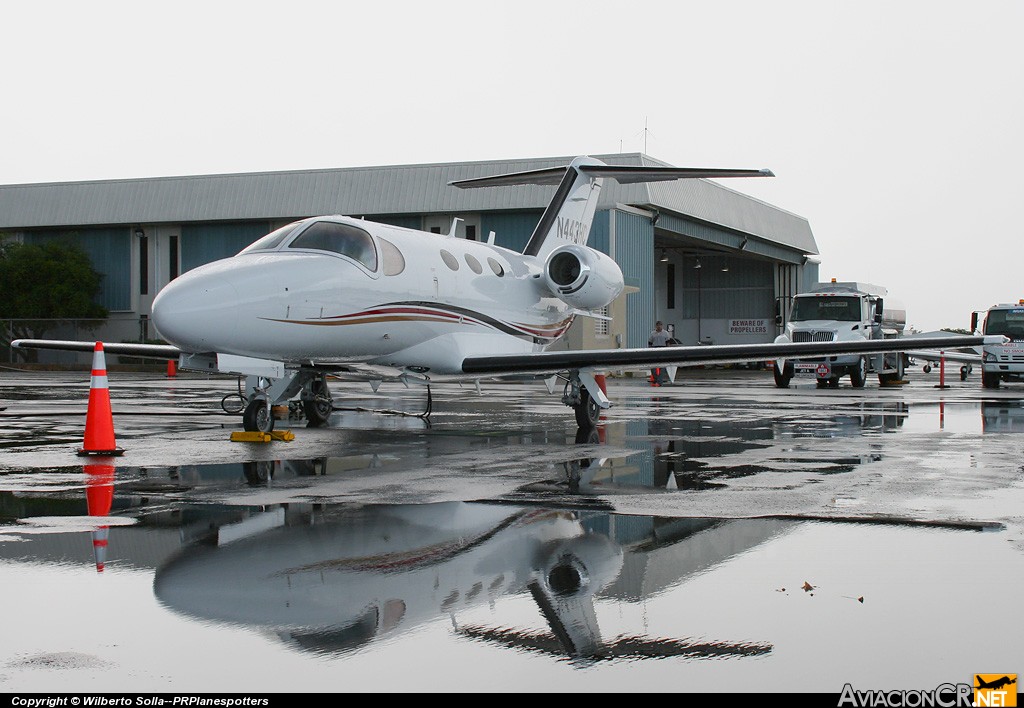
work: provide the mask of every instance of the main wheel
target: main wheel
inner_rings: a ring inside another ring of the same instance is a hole
[[[775,385],[780,388],[787,388],[794,374],[794,366],[792,362],[787,362],[780,371],[777,361],[773,366],[773,370]]]
[[[274,427],[274,417],[265,399],[257,398],[253,398],[248,403],[243,414],[243,426],[245,431],[254,432],[270,433]]]
[[[861,356],[855,368],[850,371],[850,378],[852,386],[856,388],[861,388],[865,386],[867,373],[867,359]]]
[[[333,411],[333,403],[325,377],[317,377],[309,383],[309,393],[311,397],[302,401],[303,412],[307,420],[307,427],[319,427],[327,423]]]
[[[574,410],[577,423],[580,428],[592,428],[596,426],[598,422],[600,414],[600,406],[585,387],[580,386],[580,403],[574,406]]]

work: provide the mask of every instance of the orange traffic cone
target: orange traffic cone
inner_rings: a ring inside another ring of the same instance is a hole
[[[83,448],[78,451],[79,456],[93,455],[116,456],[123,454],[124,450],[116,446],[103,347],[102,342],[96,342],[92,367],[89,399]]]
[[[176,377],[176,364],[173,359],[169,359],[167,363],[167,367],[166,376],[169,377]]]
[[[87,465],[83,468],[87,475],[86,497],[89,516],[105,517],[109,515],[113,499],[115,469],[113,465]],[[104,525],[95,527],[91,533],[96,571],[101,574],[104,570],[107,552],[109,526]]]

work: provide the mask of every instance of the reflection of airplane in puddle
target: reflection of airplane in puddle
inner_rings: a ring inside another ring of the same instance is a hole
[[[216,529],[216,543],[194,543],[157,570],[153,588],[159,601],[173,610],[198,618],[264,628],[298,649],[324,653],[352,651],[380,638],[407,631],[449,615],[459,635],[495,643],[583,658],[662,656],[717,656],[762,654],[771,650],[770,645],[702,642],[633,636],[604,641],[598,623],[594,596],[618,580],[624,564],[623,546],[605,534],[589,530],[576,513],[495,505],[450,502],[427,505],[336,507],[308,512],[282,508]],[[529,592],[551,630],[550,635],[505,628],[458,625],[455,614],[494,603],[499,597]],[[712,544],[707,550],[720,554],[724,544]],[[703,529],[715,525],[711,520],[700,520]]]

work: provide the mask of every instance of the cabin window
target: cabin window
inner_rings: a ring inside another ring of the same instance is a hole
[[[501,277],[504,275],[504,270],[501,264],[491,257],[487,259],[488,264],[496,276]]]
[[[381,256],[383,271],[384,275],[389,276],[397,275],[403,272],[405,267],[405,260],[400,250],[391,242],[384,239],[379,239],[381,250]]]
[[[449,252],[445,250],[441,250],[440,253],[442,259],[449,268],[453,271],[457,271],[459,268],[459,263],[457,259]]]
[[[467,264],[474,273],[478,274],[482,274],[482,267],[479,261],[473,256],[469,254],[465,254],[464,258]]]
[[[333,252],[355,260],[371,271],[377,271],[377,256],[372,239],[367,232],[348,224],[326,221],[320,221],[314,223],[304,230],[288,247],[295,249],[309,249]]]
[[[276,248],[302,225],[305,222],[297,221],[286,225],[275,230],[256,241],[241,251],[241,253],[246,253],[256,251],[272,250]]]

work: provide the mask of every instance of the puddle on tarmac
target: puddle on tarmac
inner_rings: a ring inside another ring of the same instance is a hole
[[[182,503],[127,511],[134,524],[81,529],[79,517],[59,499],[39,500],[34,511],[52,527],[49,534],[30,534],[19,524],[4,525],[0,542],[0,577],[17,612],[7,627],[25,640],[20,658],[6,665],[8,686],[26,691],[47,681],[51,691],[82,677],[25,672],[29,658],[72,648],[112,667],[120,690],[156,689],[202,675],[197,691],[219,689],[335,691],[340,679],[348,690],[430,686],[442,681],[462,689],[509,688],[528,675],[531,687],[608,691],[625,681],[639,690],[710,690],[728,670],[733,687],[784,691],[782,684],[835,693],[849,678],[848,667],[878,652],[878,636],[914,636],[919,648],[899,659],[903,675],[919,676],[967,658],[986,667],[1007,654],[954,640],[977,628],[971,605],[997,616],[1011,616],[1023,573],[1019,557],[989,534],[959,530],[764,519],[665,518],[466,502],[399,505],[292,504],[253,507]],[[169,665],[153,645],[181,647]],[[283,663],[288,672],[252,672],[252,667]],[[1000,568],[1003,582],[995,583],[979,568]],[[393,669],[402,656],[417,656],[397,673]],[[139,629],[159,626],[159,638]]]

